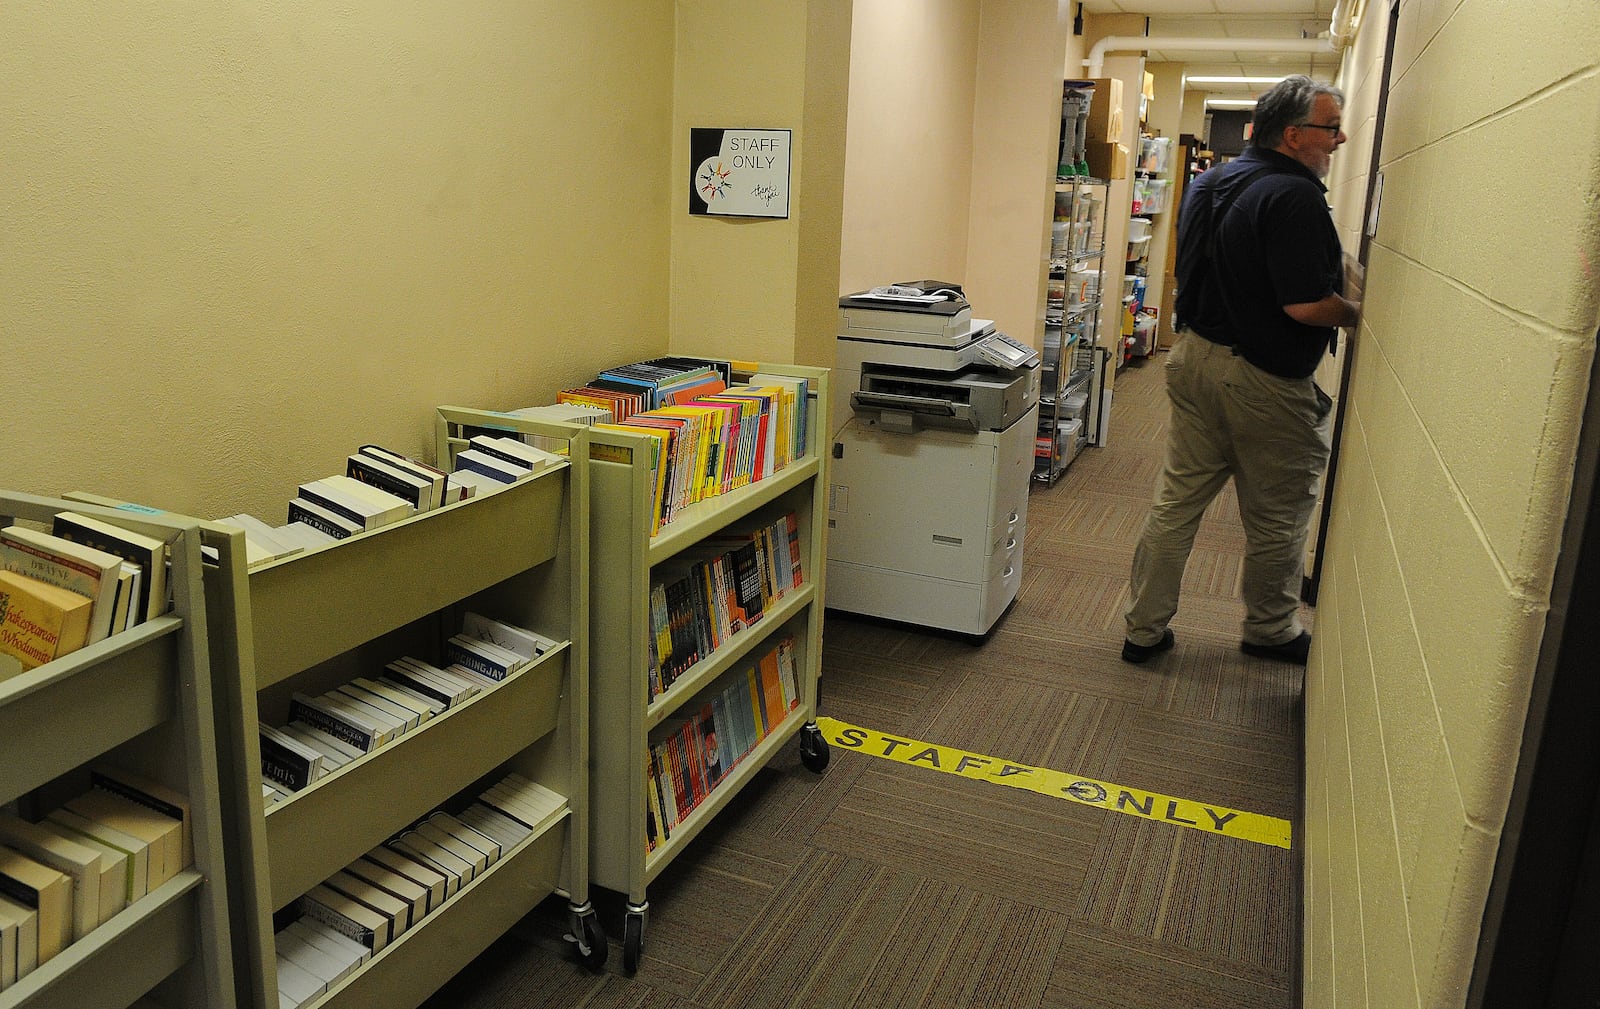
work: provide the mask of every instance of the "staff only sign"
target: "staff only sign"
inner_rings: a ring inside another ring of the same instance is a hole
[[[908,765],[1021,789],[1114,812],[1261,844],[1290,849],[1292,827],[1287,820],[1144,790],[1131,788],[1062,771],[1012,762],[1004,759],[883,733],[822,716],[816,720],[831,745]]]
[[[787,218],[789,213],[791,130],[691,128],[689,213],[699,215]]]

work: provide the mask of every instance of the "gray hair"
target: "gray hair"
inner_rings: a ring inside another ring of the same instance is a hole
[[[1285,128],[1308,121],[1316,98],[1320,95],[1330,95],[1342,108],[1344,104],[1344,93],[1334,86],[1315,81],[1304,75],[1292,75],[1277,84],[1258,98],[1253,117],[1254,126],[1249,145],[1263,149],[1277,148],[1282,142]]]

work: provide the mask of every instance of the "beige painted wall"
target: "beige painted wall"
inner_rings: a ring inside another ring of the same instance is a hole
[[[1069,44],[1070,12],[1057,0],[856,0],[854,14],[844,218],[838,289],[844,293],[894,281],[931,278],[963,283],[977,315],[995,320],[1001,331],[1042,347],[1045,280],[1059,124],[1062,50]]]
[[[1000,331],[1036,348],[1043,348],[1046,289],[1059,146],[1062,87],[1059,63],[1072,23],[1067,8],[1056,0],[985,0],[982,7],[974,122],[974,145],[966,269],[967,293],[979,316],[993,319]]]
[[[679,0],[676,28],[676,91],[673,114],[672,285],[672,350],[745,360],[832,364],[831,338],[836,327],[838,261],[845,110],[851,3],[847,0],[827,0],[798,4],[785,0]],[[720,127],[792,130],[791,205],[788,219],[690,216],[687,211],[689,179],[688,140],[691,127]]]
[[[855,0],[850,77],[850,105],[844,178],[844,226],[840,256],[839,291],[844,293],[901,280],[929,277],[954,281],[965,279],[980,22],[978,0]]]
[[[1593,4],[1531,0],[1510,20],[1495,0],[1463,0],[1452,4],[1402,4],[1383,153],[1383,198],[1353,376],[1306,693],[1305,956],[1304,1001],[1308,1009],[1462,1006],[1505,812],[1569,494],[1577,427],[1588,390],[1600,304],[1600,226],[1593,209],[1600,176],[1600,8]],[[1344,77],[1353,94],[1376,88],[1384,5],[1371,5]],[[1546,168],[1486,181],[1481,166],[1486,155],[1509,165],[1531,157]],[[1342,232],[1359,230],[1361,213],[1340,189],[1335,186]]]
[[[332,473],[364,441],[431,457],[432,408],[449,402],[503,409],[540,401],[608,364],[666,350],[673,3],[628,3],[626,18],[610,5],[455,2],[166,6],[137,0],[71,1],[0,8],[0,125],[0,332],[6,333],[5,485],[39,494],[85,489],[211,517],[247,510],[275,521],[298,481]]]
[[[7,338],[5,485],[44,495],[82,488],[212,518],[246,510],[276,523],[297,482],[340,470],[345,455],[367,441],[431,459],[433,407],[449,403],[504,409],[544,401],[606,366],[674,350],[782,360],[832,360],[850,0],[765,4],[760,19],[722,0],[517,4],[494,0],[392,6],[370,2],[169,9],[146,1],[69,2],[0,9],[0,130],[0,330]],[[714,125],[769,125],[797,131],[790,220],[686,227],[687,166],[679,164],[688,121],[703,115]]]

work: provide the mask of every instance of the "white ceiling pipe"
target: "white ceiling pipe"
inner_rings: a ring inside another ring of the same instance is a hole
[[[1356,28],[1357,12],[1360,0],[1337,0],[1331,19],[1329,41],[1336,50],[1345,48],[1353,41]]]
[[[1327,39],[1283,39],[1199,38],[1133,36],[1109,36],[1096,43],[1084,64],[1088,69],[1087,77],[1097,77],[1102,75],[1104,57],[1109,52],[1175,49],[1194,51],[1221,51],[1299,53],[1331,53],[1340,48]],[[1345,5],[1349,0],[1340,0]]]

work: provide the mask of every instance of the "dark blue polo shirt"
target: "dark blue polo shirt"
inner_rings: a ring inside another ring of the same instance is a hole
[[[1283,378],[1303,378],[1312,374],[1335,337],[1336,329],[1299,324],[1283,311],[1283,305],[1314,302],[1343,288],[1342,252],[1325,197],[1326,188],[1310,169],[1280,152],[1250,147],[1239,158],[1202,174],[1184,195],[1179,224],[1178,275],[1180,292],[1197,283],[1184,324],[1216,342],[1230,343],[1252,364]],[[1225,208],[1219,223],[1208,220],[1214,208]],[[1215,243],[1211,239],[1212,226],[1219,230]]]

